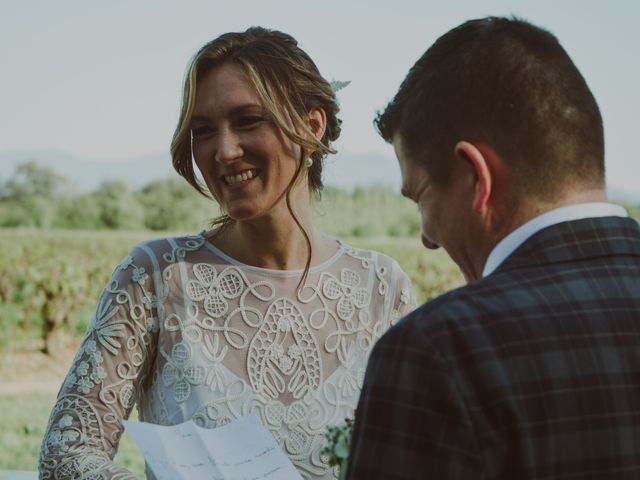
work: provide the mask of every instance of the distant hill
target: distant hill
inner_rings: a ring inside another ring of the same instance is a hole
[[[0,178],[5,179],[12,175],[17,164],[30,160],[34,160],[40,164],[48,166],[71,181],[76,190],[83,192],[94,191],[104,180],[121,179],[127,180],[135,188],[141,187],[153,180],[162,179],[174,174],[168,155],[152,154],[126,160],[109,160],[89,161],[78,158],[66,152],[57,150],[26,150],[22,151],[0,151]]]
[[[75,190],[82,192],[94,191],[103,181],[110,179],[125,179],[135,188],[141,187],[153,180],[162,179],[175,175],[168,153],[150,154],[125,160],[85,160],[63,151],[45,149],[47,150],[10,150],[0,151],[0,179],[6,179],[13,174],[17,164],[30,160],[34,160],[41,164],[48,166],[71,181]],[[399,170],[395,158],[377,154],[359,155],[337,154],[326,159],[324,175],[326,185],[344,188],[350,190],[357,186],[364,187],[375,185],[384,185],[399,190],[401,182]]]
[[[325,160],[324,177],[326,185],[340,187],[349,190],[355,187],[366,187],[374,185],[384,185],[399,191],[401,186],[401,177],[399,167],[394,157],[377,154],[368,154],[356,155],[339,153],[335,156],[330,156]]]

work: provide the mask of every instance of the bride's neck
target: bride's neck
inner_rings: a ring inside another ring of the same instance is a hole
[[[283,209],[268,215],[255,219],[244,221],[236,221],[213,239],[213,243],[228,255],[243,263],[263,268],[282,270],[303,269],[307,263],[309,252],[305,235],[295,221],[285,204]],[[311,219],[311,208],[309,204],[296,211],[296,217],[308,236],[312,249],[311,263],[316,265],[336,251],[337,245],[335,241],[328,238],[314,228]]]

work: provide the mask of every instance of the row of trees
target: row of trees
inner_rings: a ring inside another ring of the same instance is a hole
[[[92,193],[70,193],[70,182],[50,168],[31,161],[19,165],[12,176],[0,185],[0,227],[22,227],[76,229],[143,229],[160,230],[193,228],[205,218],[215,216],[217,208],[212,202],[194,193],[188,185],[179,178],[151,182],[139,191],[134,191],[126,181],[118,180],[106,181]]]
[[[23,227],[50,229],[119,230],[142,230],[196,231],[205,227],[220,211],[215,203],[197,193],[189,184],[177,175],[170,179],[153,181],[136,191],[124,180],[108,180],[91,193],[75,193],[69,181],[48,167],[30,161],[19,165],[9,179],[0,183],[0,228]],[[367,237],[372,236],[407,236],[417,234],[421,227],[416,207],[396,193],[385,187],[358,188],[349,192],[334,188],[325,188],[321,201],[315,204],[314,210],[317,225],[328,233],[339,236]]]
[[[12,176],[5,181],[0,180],[0,228],[25,227],[50,229],[117,230],[163,230],[188,232],[204,229],[219,212],[217,205],[199,194],[185,181],[177,175],[170,179],[153,181],[136,191],[124,180],[108,180],[91,193],[75,193],[69,181],[50,168],[31,161],[19,165]],[[344,191],[336,188],[324,188],[321,201],[314,204],[315,224],[329,234],[344,237],[371,237],[380,236],[403,237],[417,235],[421,229],[418,211],[413,204],[388,188],[379,186]],[[626,205],[632,217],[640,218],[640,205]]]

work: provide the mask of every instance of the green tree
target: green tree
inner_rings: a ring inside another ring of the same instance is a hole
[[[55,228],[68,229],[98,229],[103,227],[101,215],[103,213],[95,195],[89,194],[70,196],[62,198],[57,205],[55,219],[53,225]]]
[[[50,199],[56,197],[68,183],[66,178],[55,172],[52,168],[38,164],[35,160],[30,160],[18,165],[12,177],[4,184],[0,188],[0,199],[5,200],[15,200],[19,201],[35,197],[40,197]]]
[[[151,182],[146,185],[137,196],[144,209],[144,227],[154,230],[190,230],[202,228],[208,219],[215,215],[215,203],[199,195],[193,188],[180,178],[173,178]]]
[[[67,180],[49,167],[41,165],[32,160],[18,165],[13,175],[4,183],[0,185],[0,226],[7,227],[18,227],[22,226],[44,228],[51,226],[55,212],[55,200],[60,191],[66,186]]]
[[[98,206],[100,213],[100,226],[109,229],[124,229],[139,230],[144,227],[144,211],[142,206],[138,201],[134,193],[126,181],[119,180],[105,181],[91,196]]]

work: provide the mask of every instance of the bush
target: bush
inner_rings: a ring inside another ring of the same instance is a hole
[[[92,196],[100,209],[100,222],[102,227],[110,229],[140,229],[143,224],[144,212],[142,205],[139,203],[134,193],[126,182],[122,181],[108,181],[103,183],[97,191]]]
[[[104,227],[101,217],[102,213],[99,205],[93,195],[80,195],[78,196],[62,198],[57,207],[54,228],[71,229],[98,229]]]
[[[153,182],[144,187],[138,195],[139,202],[144,207],[144,227],[153,230],[199,229],[204,226],[207,220],[215,215],[217,207],[215,202],[200,195],[185,181],[179,177]]]

